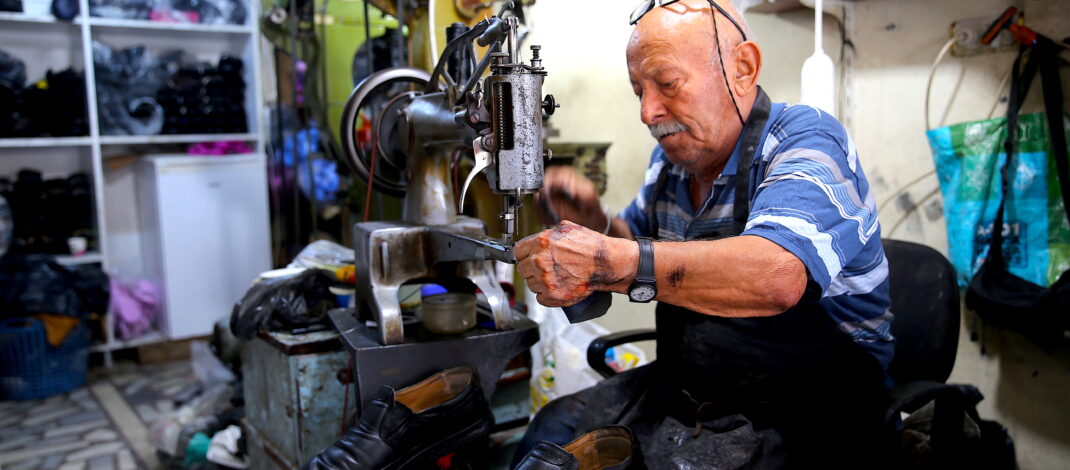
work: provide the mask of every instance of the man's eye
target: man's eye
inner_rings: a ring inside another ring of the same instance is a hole
[[[658,85],[662,88],[671,88],[676,85],[676,81],[674,80],[672,81],[662,82]]]

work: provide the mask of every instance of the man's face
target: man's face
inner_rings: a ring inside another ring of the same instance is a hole
[[[721,74],[710,33],[705,31],[694,34],[688,27],[666,28],[662,24],[644,19],[637,27],[627,50],[628,71],[634,92],[641,99],[641,119],[651,130],[671,162],[681,166],[690,173],[700,174],[720,169],[727,160],[741,129],[737,116]],[[726,57],[726,68],[730,64]],[[652,11],[648,16],[658,14]]]

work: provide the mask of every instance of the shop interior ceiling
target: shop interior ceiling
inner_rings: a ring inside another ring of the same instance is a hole
[[[285,265],[306,243],[327,237],[349,246],[349,228],[368,212],[373,219],[397,218],[400,213],[399,199],[375,193],[367,209],[365,202],[366,185],[354,172],[342,155],[338,139],[343,106],[356,84],[373,72],[392,67],[415,67],[430,71],[446,43],[445,28],[458,21],[470,26],[499,10],[505,2],[487,2],[468,0],[427,0],[418,2],[386,0],[355,1],[349,0],[265,0],[262,5],[261,31],[274,47],[278,98],[272,110],[269,146],[274,264]],[[522,18],[522,5],[514,10]]]

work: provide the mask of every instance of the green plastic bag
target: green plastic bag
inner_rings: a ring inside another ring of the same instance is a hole
[[[957,272],[960,287],[965,288],[987,255],[995,217],[1001,195],[999,171],[1006,159],[1002,144],[1006,136],[1005,117],[957,124],[929,130],[927,135],[933,154],[944,202],[944,212],[948,230],[950,259]],[[1047,286],[1055,282],[1060,274],[1070,268],[1070,224],[1066,219],[1053,160],[1050,156],[1050,141],[1044,113],[1019,115],[1018,150],[1013,186],[1014,194],[1009,195],[1003,229],[1004,251],[1011,273],[1038,285]]]

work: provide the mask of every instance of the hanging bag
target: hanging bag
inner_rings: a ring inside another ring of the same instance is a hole
[[[1049,212],[1052,217],[1066,217],[1070,221],[1070,161],[1067,153],[1062,94],[1059,72],[1059,46],[1046,37],[1038,36],[1032,46],[1023,46],[1013,65],[1006,124],[1007,130],[1003,146],[1007,158],[1001,169],[1001,194],[986,259],[971,280],[966,295],[966,305],[989,323],[1043,337],[1061,336],[1070,323],[1070,271],[1064,271],[1050,288],[1036,284],[1008,271],[1006,251],[1014,246],[1004,246],[1004,236],[1012,232],[1003,225],[1008,197],[1014,189],[1015,165],[1014,160],[1018,157],[1019,109],[1038,68],[1042,79],[1051,156],[1055,164],[1061,195],[1063,213]],[[1021,60],[1029,53],[1024,68]]]

